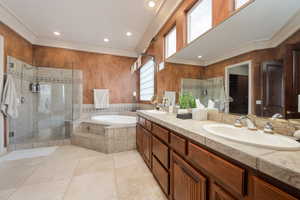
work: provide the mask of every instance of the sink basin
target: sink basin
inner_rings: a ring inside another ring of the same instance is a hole
[[[209,124],[202,127],[204,128],[204,129],[212,134],[225,139],[237,142],[254,146],[261,147],[269,149],[278,150],[293,151],[300,150],[300,143],[296,141],[291,138],[277,134],[267,134],[260,130],[256,131],[248,130],[246,127],[240,128],[235,127],[230,125],[222,124]]]
[[[165,114],[167,113],[163,111],[153,110],[146,110],[146,112],[154,114]]]

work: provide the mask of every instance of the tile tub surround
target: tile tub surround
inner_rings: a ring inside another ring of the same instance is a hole
[[[176,132],[199,143],[200,144],[216,151],[235,160],[263,173],[275,178],[295,188],[300,189],[300,178],[299,161],[300,151],[287,151],[285,152],[261,148],[230,141],[224,139],[213,135],[202,129],[203,125],[216,122],[211,119],[212,115],[209,115],[209,121],[180,120],[173,114],[165,114],[163,115],[150,113],[142,110],[138,110],[137,114],[147,119]],[[220,115],[213,113],[214,118],[216,116],[219,122],[223,122],[224,116],[227,123],[231,122],[234,118],[232,115],[229,121],[225,113],[220,119]]]
[[[76,145],[101,152],[110,154],[111,153],[121,152],[136,149],[136,124],[128,125],[113,125],[109,126],[100,124],[94,121],[87,120],[84,122],[82,122],[76,127],[74,132],[71,137],[71,144]]]

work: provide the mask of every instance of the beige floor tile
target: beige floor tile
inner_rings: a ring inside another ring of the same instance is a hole
[[[62,180],[70,180],[72,177],[75,169],[78,164],[79,160],[49,160],[44,163],[44,164],[40,165],[38,169],[28,178],[24,184],[28,185],[47,182]]]
[[[67,180],[63,180],[61,181],[56,181],[39,184],[31,185],[27,185],[23,186],[16,191],[9,199],[10,200],[62,200],[64,194],[67,189],[67,188],[69,181]]]
[[[74,176],[78,176],[82,175],[93,174],[99,172],[108,171],[113,169],[114,167],[114,160],[112,155],[103,155],[95,157],[86,158],[79,160],[79,163],[76,168],[74,174]]]
[[[121,181],[117,181],[117,188],[119,200],[166,200],[166,199],[163,193],[154,179],[153,176],[142,176],[138,177],[136,176],[129,179]]]
[[[1,166],[0,169],[0,190],[4,190],[16,188],[23,184],[26,179],[31,176],[38,167],[37,165],[15,165],[11,163],[9,165]]]
[[[125,167],[130,165],[144,163],[143,159],[142,158],[137,151],[128,151],[124,152],[112,154],[114,155],[115,166],[116,168]]]
[[[117,195],[115,183],[114,171],[113,170],[102,172],[104,173],[99,173],[95,174],[78,176],[73,178],[71,183],[65,196],[64,200],[118,200]]]
[[[15,189],[10,189],[6,190],[1,190],[0,193],[0,200],[8,200],[8,198],[17,190]]]

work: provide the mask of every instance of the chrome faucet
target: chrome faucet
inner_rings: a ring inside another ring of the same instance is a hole
[[[257,128],[255,124],[252,119],[248,116],[240,116],[240,117],[236,119],[234,126],[238,127],[242,127],[243,126],[242,121],[242,120],[246,119],[247,121],[247,125],[248,129],[253,130],[257,130]]]
[[[272,123],[271,122],[267,122],[264,127],[264,133],[273,134],[274,132],[274,128]],[[283,116],[281,114],[277,113],[275,114],[271,117],[271,121],[272,120],[283,118]]]

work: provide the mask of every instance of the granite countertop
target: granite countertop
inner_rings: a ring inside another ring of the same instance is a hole
[[[223,154],[248,166],[266,174],[279,180],[300,190],[300,151],[279,151],[257,147],[230,141],[213,135],[202,128],[204,124],[215,123],[219,123],[221,122],[207,121],[183,120],[176,118],[175,114],[158,114],[150,113],[144,110],[140,110],[136,112],[141,116],[191,139],[192,139],[203,145],[215,150]]]

